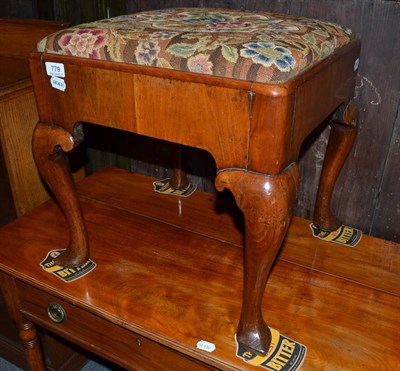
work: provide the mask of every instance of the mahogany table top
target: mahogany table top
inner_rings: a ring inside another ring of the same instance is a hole
[[[68,284],[41,268],[40,263],[49,251],[67,246],[68,233],[61,213],[53,201],[49,201],[22,218],[0,230],[0,270],[28,284],[109,321],[213,366],[228,369],[244,369],[247,365],[236,356],[234,336],[240,312],[243,268],[241,221],[225,211],[234,206],[209,194],[198,192],[188,198],[160,195],[153,192],[151,179],[116,169],[107,169],[82,181],[78,186],[91,244],[91,259],[98,265],[92,272]],[[357,370],[366,365],[377,365],[386,369],[395,369],[399,363],[399,317],[400,303],[398,285],[400,246],[366,236],[354,249],[317,240],[311,236],[307,221],[295,218],[267,285],[263,309],[271,327],[307,346],[308,353],[302,369],[313,370],[324,368]],[[197,349],[196,344],[200,339],[216,344],[216,350],[210,353]]]

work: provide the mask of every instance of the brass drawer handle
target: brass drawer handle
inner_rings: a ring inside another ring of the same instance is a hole
[[[50,302],[48,306],[47,310],[49,318],[54,322],[56,323],[60,323],[66,320],[67,316],[65,309],[59,304],[54,302]]]

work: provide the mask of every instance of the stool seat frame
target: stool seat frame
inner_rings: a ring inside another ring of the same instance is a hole
[[[340,225],[333,216],[330,209],[332,191],[338,175],[356,137],[357,109],[352,101],[355,84],[355,63],[359,57],[360,41],[353,40],[304,73],[282,84],[268,84],[223,78],[200,74],[120,63],[37,53],[30,55],[30,63],[40,120],[33,135],[33,151],[38,170],[51,189],[65,216],[70,232],[69,247],[58,257],[57,264],[73,267],[89,259],[89,241],[80,205],[65,155],[84,140],[81,121],[97,124],[206,150],[214,157],[217,169],[215,184],[218,191],[227,188],[232,192],[245,220],[244,287],[242,309],[236,336],[240,345],[261,355],[267,354],[271,339],[270,331],[262,316],[261,307],[264,290],[269,273],[289,226],[299,180],[297,163],[301,146],[305,138],[340,107],[347,107],[337,122],[331,121],[331,132],[317,198],[314,222],[318,228],[334,230]],[[46,61],[64,64],[66,91],[52,88],[44,66]]]

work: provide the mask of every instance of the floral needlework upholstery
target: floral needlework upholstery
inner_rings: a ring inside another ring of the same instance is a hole
[[[45,38],[38,45],[39,52],[127,63],[171,69],[265,83],[281,83],[287,81],[316,64],[350,41],[353,37],[350,30],[336,24],[300,17],[263,12],[253,12],[236,10],[193,8],[180,8],[144,12],[112,18],[76,26],[60,31]]]

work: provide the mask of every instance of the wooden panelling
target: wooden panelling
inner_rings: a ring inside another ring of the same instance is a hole
[[[1,146],[0,148],[0,203],[1,207],[0,218],[0,225],[4,225],[16,218],[16,214],[15,207],[13,201],[11,189],[9,181],[3,153]]]
[[[400,109],[397,113],[397,119],[394,126],[390,145],[388,149],[388,156],[386,160],[382,181],[380,188],[380,195],[374,212],[374,216],[372,226],[372,234],[378,236],[383,235],[387,235],[390,240],[396,241],[400,240],[400,231],[399,227],[400,211],[399,187],[400,183]]]
[[[11,189],[17,216],[21,215],[48,199],[48,194],[39,177],[31,152],[31,145],[33,129],[38,120],[34,94],[31,83],[27,58],[29,54],[34,48],[36,44],[44,35],[61,29],[64,25],[60,23],[40,20],[0,19],[0,32],[2,36],[0,40],[0,141]]]
[[[31,0],[10,0],[4,1],[2,0],[0,8],[0,17],[4,17],[27,18],[36,18],[37,16],[35,2]]]
[[[17,215],[21,215],[48,199],[48,195],[40,180],[31,152],[31,135],[26,135],[27,132],[32,133],[37,121],[37,114],[32,88],[20,91],[13,99],[4,99],[2,96],[0,115],[0,122],[1,126],[0,135],[7,166],[9,180],[12,188]]]
[[[350,224],[358,227],[369,233],[394,241],[400,241],[400,224],[396,221],[399,217],[399,195],[398,191],[399,185],[400,166],[394,161],[396,150],[396,135],[399,131],[400,120],[395,121],[399,105],[400,79],[400,66],[397,61],[400,57],[400,39],[396,36],[400,31],[400,3],[390,1],[347,1],[343,2],[325,1],[323,7],[320,1],[292,1],[290,11],[295,14],[300,14],[345,24],[351,28],[361,37],[362,43],[356,100],[360,108],[360,130],[355,146],[338,181],[333,199],[334,209],[339,218]],[[308,182],[313,180],[309,173],[314,171],[315,156],[320,156],[321,152],[314,149],[314,155],[309,156],[301,165],[303,182],[299,196],[310,191]],[[310,208],[308,204],[305,209],[297,208],[297,215],[303,215],[309,212]],[[395,221],[388,223],[389,218]],[[373,216],[381,215],[379,219]]]
[[[37,13],[40,18],[60,20],[67,20],[73,24],[88,22],[109,17],[112,17],[126,13],[126,7],[125,0],[71,0],[67,1],[63,0],[59,1],[37,0]]]
[[[285,0],[263,1],[253,0],[189,1],[167,0],[163,1],[151,0],[127,0],[127,11],[131,12],[176,6],[219,7],[274,11],[317,18],[343,24],[351,28],[362,39],[362,47],[356,95],[356,99],[361,111],[361,124],[355,147],[349,157],[337,184],[333,199],[334,209],[339,218],[346,224],[361,228],[364,232],[394,241],[400,241],[399,204],[399,140],[400,120],[396,118],[399,107],[400,77],[400,40],[398,36],[400,32],[400,3],[396,1],[373,1],[355,0],[341,1],[323,0]],[[304,146],[303,157],[300,162],[301,183],[295,212],[298,216],[311,217],[313,213],[314,201],[326,143],[328,131],[320,131],[313,134],[313,140]]]

